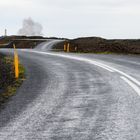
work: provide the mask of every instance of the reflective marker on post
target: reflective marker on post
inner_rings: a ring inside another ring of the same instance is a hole
[[[16,49],[15,44],[13,45],[14,47],[14,59],[15,73],[15,77],[16,79],[19,78],[19,62],[18,55]]]

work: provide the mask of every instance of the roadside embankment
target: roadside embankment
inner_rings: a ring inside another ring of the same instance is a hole
[[[25,78],[25,70],[24,68],[20,63],[19,68],[19,78],[17,79],[15,78],[14,67],[14,61],[12,57],[3,55],[4,54],[0,54],[0,106],[3,103],[12,96],[16,93],[17,88],[21,86],[22,83]]]
[[[55,46],[55,49],[60,49],[61,51],[64,47],[64,43],[69,43],[70,45],[70,52],[75,52],[92,53],[114,53],[131,54],[140,54],[140,39],[124,39],[109,40],[97,37],[86,37],[84,38],[80,38],[69,40],[64,41],[66,42],[62,42],[56,45],[58,46]]]
[[[16,46],[16,48],[20,48],[24,49],[22,48],[28,49],[36,47],[37,45],[43,42],[47,42],[46,41],[51,39],[54,40],[52,39],[58,40],[56,39],[61,40],[66,40],[62,38],[60,38],[50,37],[50,38],[39,36],[16,36],[12,35],[14,36],[6,36],[1,38],[0,41],[0,48],[13,48],[13,44],[17,45]]]

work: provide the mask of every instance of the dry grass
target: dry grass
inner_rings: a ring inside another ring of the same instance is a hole
[[[0,88],[1,88],[0,99],[0,105],[8,100],[9,98],[10,97],[14,95],[15,95],[15,94],[17,90],[21,85],[22,83],[25,79],[25,70],[23,66],[23,65],[20,64],[19,66],[19,70],[20,74],[19,75],[19,79],[15,79],[14,76],[14,72],[13,59],[12,57],[2,56],[1,59],[1,64],[0,73],[1,71],[0,77],[0,79],[1,77],[0,82],[2,86]]]

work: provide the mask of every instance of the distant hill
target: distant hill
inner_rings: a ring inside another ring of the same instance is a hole
[[[106,39],[98,37],[86,37],[74,39],[69,39],[52,37],[48,38],[40,36],[6,36],[8,37],[4,37],[0,38],[0,46],[1,48],[5,47],[7,48],[11,48],[13,47],[13,43],[15,43],[17,48],[33,48],[38,44],[42,42],[44,42],[44,40],[21,40],[24,39],[55,39],[64,40],[64,42],[59,43],[54,46],[55,51],[56,50],[63,51],[64,45],[64,43],[70,43],[70,52],[75,52],[94,53],[116,53],[135,54],[140,54],[140,39]]]
[[[45,39],[59,39],[61,38],[52,37],[46,38],[48,37],[36,36],[13,36],[15,35],[12,36],[0,37],[0,48],[13,48],[13,44],[15,44],[17,48],[33,48],[40,43],[45,41]],[[60,39],[64,40],[63,38]],[[30,39],[32,40],[29,40]]]

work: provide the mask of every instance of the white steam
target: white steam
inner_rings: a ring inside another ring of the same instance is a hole
[[[31,18],[27,18],[29,19],[24,19],[22,24],[22,28],[20,30],[19,28],[18,35],[33,36],[38,36],[43,35],[42,32],[43,28],[41,24],[33,21]]]

